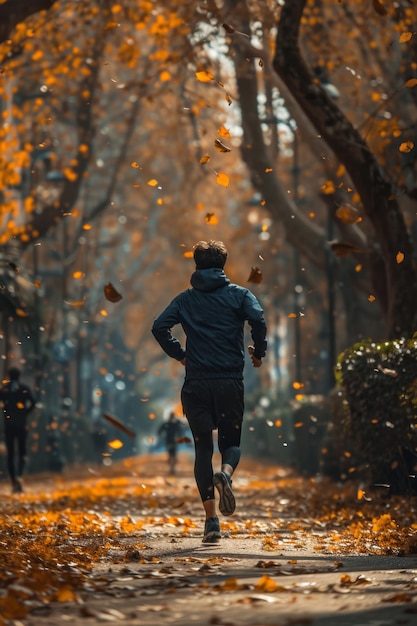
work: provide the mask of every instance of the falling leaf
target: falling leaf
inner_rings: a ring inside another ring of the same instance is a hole
[[[178,438],[176,441],[177,444],[186,443],[188,444],[192,442],[192,441],[189,437],[185,436]]]
[[[199,162],[200,164],[204,164],[208,163],[210,159],[210,155],[207,154],[202,157],[201,158]]]
[[[407,80],[405,84],[405,87],[410,88],[417,86],[417,78],[412,78],[408,80]]]
[[[230,148],[224,144],[218,139],[216,138],[214,141],[214,145],[215,147],[219,152],[226,153],[231,151],[231,148]]]
[[[83,301],[65,301],[65,305],[66,303],[67,305],[75,308],[77,307],[81,307],[85,306],[85,301],[81,300]]]
[[[231,97],[230,95],[226,93],[225,97],[228,104],[230,106],[232,103],[233,102]]]
[[[79,279],[83,277],[84,277],[84,273],[81,271],[74,271],[73,274],[73,278],[75,279]]]
[[[345,224],[352,224],[356,223],[361,220],[358,210],[354,207],[348,204],[344,204],[337,209],[336,214],[337,218]]]
[[[376,299],[374,295],[370,294],[368,298],[368,299],[370,302],[374,302]]]
[[[8,261],[8,265],[15,273],[19,273],[19,269],[17,265],[13,262],[12,261]]]
[[[226,127],[222,126],[217,130],[217,132],[221,137],[226,138],[230,138],[231,136],[230,132]]]
[[[240,31],[236,31],[233,27],[225,23],[222,24],[222,25],[225,30],[228,34],[238,34],[248,38],[250,37],[247,34]]]
[[[330,241],[329,244],[330,247],[337,257],[344,257],[350,255],[348,254],[363,253],[368,252],[368,250],[354,245],[346,242],[341,242],[336,240],[334,241]]]
[[[412,39],[413,33],[411,32],[405,32],[403,33],[402,33],[399,39],[399,42],[402,43],[406,43]]]
[[[158,180],[154,179],[150,179],[147,183],[149,186],[154,187],[158,185]]]
[[[403,153],[408,153],[412,151],[414,149],[415,145],[413,141],[409,140],[409,141],[402,142],[399,147],[399,151]]]
[[[382,0],[373,0],[373,6],[375,11],[380,15],[385,16],[387,13],[387,9],[381,1]]]
[[[232,34],[235,33],[235,28],[225,23],[222,24],[222,25],[225,30],[228,34]]]
[[[213,80],[214,80],[214,75],[207,71],[199,71],[195,73],[196,78],[201,82],[209,82]]]
[[[403,253],[402,252],[398,252],[396,256],[396,260],[398,264],[399,264],[403,262],[405,257]]]
[[[248,278],[248,282],[251,282],[257,284],[261,283],[263,278],[262,272],[258,266],[252,266],[251,269],[250,274]]]
[[[222,172],[220,172],[217,174],[216,181],[220,186],[228,187],[229,183],[229,176],[226,174]]]
[[[22,317],[27,317],[28,315],[28,313],[22,309],[20,308],[16,308],[16,312],[17,316]]]
[[[123,441],[122,443],[119,439],[115,439],[107,443],[107,446],[115,450],[117,450],[123,447]]]
[[[214,213],[207,213],[205,217],[205,221],[210,224],[218,224],[219,222],[218,218],[217,217]]]
[[[112,284],[111,281],[104,286],[104,294],[107,300],[114,303],[118,302],[122,299],[122,295],[118,292]]]
[[[103,418],[111,424],[132,438],[136,437],[136,433],[128,427],[116,417],[108,412],[104,412],[106,413],[103,413]]]

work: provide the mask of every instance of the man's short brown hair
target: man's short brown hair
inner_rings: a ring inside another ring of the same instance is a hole
[[[211,240],[209,241],[199,241],[194,247],[194,259],[197,269],[223,268],[226,262],[228,254],[226,247],[222,241],[217,241]]]

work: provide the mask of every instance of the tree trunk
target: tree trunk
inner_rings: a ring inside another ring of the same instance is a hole
[[[318,82],[304,61],[299,48],[299,31],[306,0],[287,0],[282,8],[276,40],[276,48],[273,64],[276,71],[287,86],[303,110],[339,160],[344,164],[361,199],[364,212],[373,228],[376,243],[380,248],[385,265],[386,276],[387,306],[386,320],[387,334],[390,338],[411,337],[415,328],[417,297],[417,275],[412,261],[413,252],[409,234],[396,197],[397,190],[375,158],[367,144]]]

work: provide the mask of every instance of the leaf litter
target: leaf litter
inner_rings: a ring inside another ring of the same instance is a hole
[[[28,477],[24,494],[3,498],[0,534],[0,558],[5,565],[0,571],[0,613],[4,620],[21,620],[54,604],[79,604],[81,616],[113,621],[125,619],[123,612],[109,609],[98,611],[86,605],[81,596],[104,592],[116,598],[159,595],[161,591],[170,593],[191,587],[202,593],[226,594],[239,592],[239,602],[270,603],[266,598],[284,594],[302,594],[314,592],[353,593],[376,583],[366,577],[343,574],[325,585],[295,582],[289,577],[300,575],[328,574],[336,576],[343,564],[337,559],[318,564],[300,563],[295,559],[283,561],[281,552],[303,546],[307,540],[315,542],[314,549],[322,555],[380,555],[411,556],[417,553],[415,514],[416,505],[413,499],[394,497],[388,500],[377,495],[358,501],[356,485],[339,485],[298,476],[290,469],[265,466],[257,475],[257,462],[242,462],[242,480],[239,486],[239,510],[233,518],[222,520],[222,528],[229,539],[255,541],[258,550],[267,554],[278,553],[279,559],[259,559],[253,567],[266,572],[249,582],[239,570],[239,558],[206,554],[200,556],[176,554],[173,565],[157,552],[158,538],[168,539],[174,544],[184,538],[201,539],[201,512],[195,488],[190,487],[191,467],[187,467],[183,480],[177,480],[174,496],[171,482],[156,473],[161,461],[153,467],[141,458],[124,461],[90,474],[85,467],[77,482],[75,472],[54,478]],[[384,603],[415,602],[416,583],[410,583],[408,589],[385,597]],[[181,515],[174,515],[175,504],[181,501]],[[138,580],[144,583],[139,589],[134,585]],[[166,610],[163,604],[158,610]]]

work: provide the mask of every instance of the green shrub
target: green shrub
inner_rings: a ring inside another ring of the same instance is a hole
[[[406,453],[414,453],[417,449],[417,336],[410,340],[399,340],[377,343],[370,341],[354,345],[339,356],[336,367],[336,383],[342,388],[345,400],[345,413],[343,426],[347,439],[353,447],[356,459],[369,469],[371,480],[376,481],[386,478],[396,469]]]

